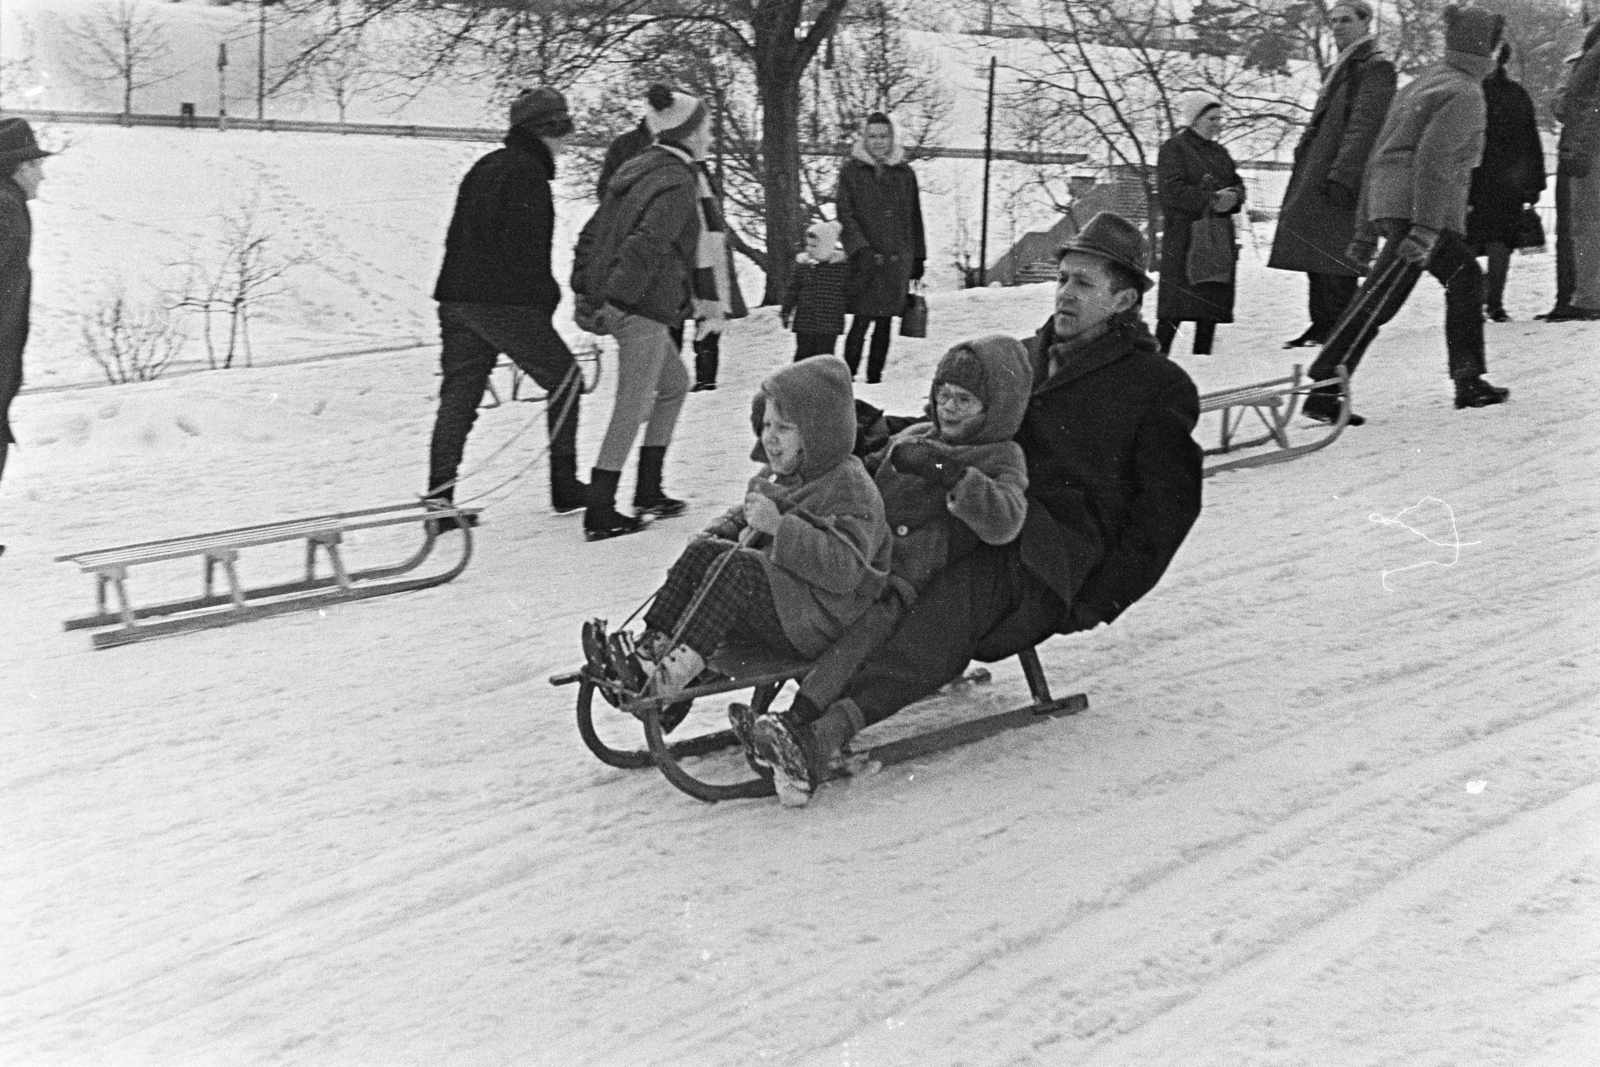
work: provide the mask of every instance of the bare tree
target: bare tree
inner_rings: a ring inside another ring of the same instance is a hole
[[[275,249],[274,236],[260,221],[257,198],[253,197],[219,216],[220,229],[211,258],[186,260],[187,275],[181,294],[172,305],[174,310],[186,310],[200,315],[208,362],[212,369],[229,369],[241,353],[247,366],[254,362],[249,337],[249,318],[253,308],[282,291],[282,277],[300,262],[299,257],[282,255]],[[213,333],[213,316],[224,315],[227,320],[226,340],[220,354]]]
[[[167,309],[158,305],[133,305],[120,289],[110,295],[91,316],[86,315],[81,334],[87,355],[98,366],[111,384],[148,381],[157,379],[182,349],[184,338],[175,331]]]
[[[123,115],[131,114],[134,91],[177,77],[176,73],[164,70],[161,65],[172,53],[159,20],[135,0],[114,0],[69,22],[64,31],[76,48],[78,67],[84,76],[103,83],[122,85]]]

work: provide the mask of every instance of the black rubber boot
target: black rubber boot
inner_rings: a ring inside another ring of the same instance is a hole
[[[662,446],[645,446],[640,448],[638,464],[636,488],[633,500],[633,506],[636,514],[648,514],[660,517],[673,517],[681,514],[688,508],[684,502],[666,496],[662,490],[662,473],[666,448]]]
[[[587,507],[588,486],[576,478],[576,455],[552,455],[550,459],[551,477],[551,497],[553,510],[558,513],[567,513]]]
[[[587,504],[583,522],[586,539],[592,541],[635,533],[643,529],[646,524],[640,519],[618,513],[615,508],[615,494],[620,475],[620,471],[609,471],[593,467],[587,493]]]
[[[1486,407],[1502,403],[1509,398],[1510,392],[1509,388],[1495,387],[1479,376],[1455,380],[1455,405],[1457,409]]]

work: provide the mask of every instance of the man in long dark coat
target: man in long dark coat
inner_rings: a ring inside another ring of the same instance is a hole
[[[1506,73],[1511,47],[1502,41],[1495,72],[1482,83],[1486,105],[1486,134],[1482,161],[1472,174],[1466,237],[1474,254],[1488,257],[1484,299],[1486,317],[1497,323],[1510,320],[1502,302],[1512,251],[1516,246],[1526,205],[1537,203],[1546,185],[1542,142],[1538,131],[1534,105],[1527,91]]]
[[[1356,210],[1365,167],[1396,90],[1396,67],[1379,50],[1370,28],[1373,11],[1367,0],[1347,0],[1330,10],[1327,21],[1340,54],[1326,77],[1307,126],[1295,150],[1295,165],[1281,210],[1268,266],[1308,274],[1310,323],[1305,332],[1284,345],[1289,348],[1323,344],[1359,287],[1359,269],[1344,256],[1356,228]]]
[[[31,215],[26,202],[36,198],[43,177],[41,160],[51,154],[40,148],[28,123],[19,117],[0,120],[0,474],[10,446],[15,440],[9,424],[8,407],[20,389],[23,377],[23,352],[28,338],[31,294]]]
[[[1076,632],[1110,622],[1156,585],[1201,510],[1202,456],[1191,435],[1200,411],[1196,387],[1183,369],[1161,355],[1139,312],[1142,296],[1154,283],[1144,272],[1145,244],[1135,225],[1112,213],[1100,213],[1060,251],[1054,314],[1027,343],[1035,380],[1022,426],[1016,435],[1028,465],[1027,515],[1020,537],[1005,546],[982,545],[932,579],[889,641],[870,656],[837,700],[826,709],[806,708],[800,697],[761,733],[784,743],[759,754],[809,796],[830,753],[864,725],[881,721],[960,675],[972,657],[992,662],[1015,654],[1054,634]]]

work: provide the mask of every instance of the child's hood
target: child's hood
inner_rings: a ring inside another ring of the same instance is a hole
[[[852,453],[856,432],[855,407],[849,367],[838,356],[814,356],[784,367],[766,379],[752,401],[752,424],[759,439],[768,398],[775,402],[782,413],[798,426],[804,452],[800,473],[803,481],[809,481],[825,473]]]
[[[958,343],[947,352],[938,365],[929,394],[930,408],[937,422],[937,391],[940,384],[948,383],[964,387],[982,400],[985,406],[984,423],[979,433],[961,444],[978,444],[998,442],[1012,438],[1020,428],[1031,392],[1033,374],[1025,346],[1015,338],[1004,334],[991,334]]]

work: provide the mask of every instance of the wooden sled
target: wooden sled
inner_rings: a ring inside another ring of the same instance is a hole
[[[493,369],[485,389],[485,399],[478,405],[482,411],[500,407],[504,403],[494,383],[493,371],[506,370],[510,373],[509,400],[513,402],[536,403],[548,401],[548,393],[540,393],[523,396],[521,392],[529,376],[513,361],[502,355]],[[601,349],[597,339],[588,346],[575,351],[573,355],[583,377],[582,395],[592,394],[600,383],[604,370],[600,359]]]
[[[1291,374],[1285,377],[1206,394],[1200,397],[1200,413],[1220,412],[1221,427],[1219,445],[1204,450],[1207,457],[1270,444],[1275,446],[1274,450],[1208,465],[1203,472],[1206,477],[1225,471],[1285,462],[1328,446],[1338,438],[1348,423],[1351,411],[1351,396],[1347,369],[1338,367],[1334,378],[1318,382],[1303,379],[1301,365],[1295,365]],[[1291,438],[1291,424],[1302,398],[1317,388],[1337,388],[1340,405],[1339,417],[1320,437],[1297,443]],[[1240,437],[1252,413],[1266,432],[1254,437]]]
[[[670,698],[649,697],[623,700],[621,710],[644,723],[645,749],[615,749],[599,737],[593,719],[595,692],[613,687],[605,678],[596,677],[588,666],[549,678],[553,686],[578,685],[577,714],[578,729],[587,747],[605,764],[627,770],[656,766],[674,786],[693,797],[708,802],[775,795],[769,771],[734,783],[718,784],[699,779],[682,765],[683,760],[740,746],[731,729],[668,743],[660,725],[660,711],[667,705],[751,689],[750,707],[756,715],[765,712],[786,682],[801,680],[810,668],[809,661],[784,658],[766,650],[726,649],[712,657],[709,667],[724,676],[720,681],[689,688]],[[1084,693],[1053,699],[1034,647],[1017,654],[1034,699],[1030,705],[889,742],[856,754],[882,765],[896,764],[993,736],[1005,731],[1084,711],[1089,703]]]
[[[463,525],[460,559],[447,570],[423,577],[399,578],[420,566],[430,555],[439,536],[436,519],[477,515],[479,509],[418,502],[287,521],[58,556],[56,562],[73,562],[96,577],[96,613],[65,621],[64,630],[121,627],[91,636],[95,648],[107,648],[176,633],[226,626],[247,620],[434,586],[450,581],[464,570],[471,556],[471,529]],[[198,597],[135,607],[128,588],[129,567],[190,557],[203,560],[203,591]],[[342,536],[348,532],[421,522],[424,542],[410,558],[385,566],[350,571],[341,553]],[[237,563],[243,549],[301,539],[305,541],[305,578],[256,588],[243,585]],[[327,557],[332,574],[317,575],[318,549]],[[226,593],[213,592],[218,568],[228,581]],[[116,591],[116,609],[107,605],[107,587]],[[140,619],[169,617],[154,623],[141,623]]]

